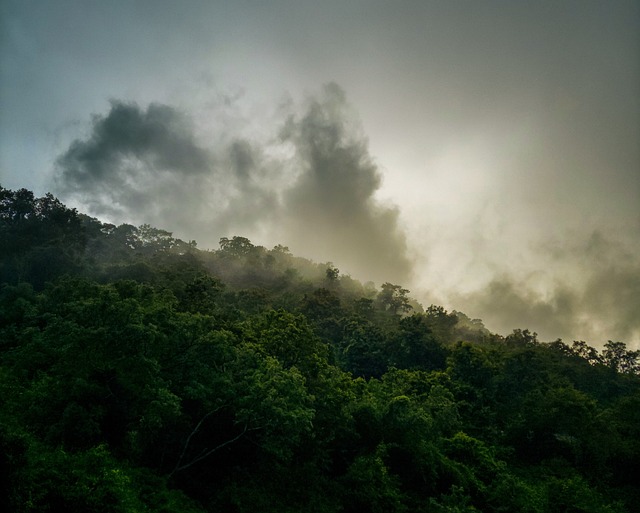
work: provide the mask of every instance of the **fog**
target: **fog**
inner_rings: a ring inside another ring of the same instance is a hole
[[[94,215],[103,216],[115,222],[153,223],[198,241],[203,247],[216,248],[220,237],[241,234],[287,245],[300,254],[324,261],[333,260],[363,279],[405,283],[409,281],[411,265],[408,257],[404,232],[399,228],[397,207],[382,204],[374,198],[382,178],[368,150],[367,143],[340,87],[331,82],[316,96],[307,98],[303,105],[281,109],[283,119],[268,142],[243,138],[241,133],[230,136],[231,127],[224,127],[224,137],[205,143],[198,142],[191,120],[177,109],[166,105],[150,104],[146,108],[113,100],[108,114],[94,116],[88,138],[75,140],[57,160],[57,186],[63,195],[83,206]]]
[[[0,183],[9,188],[27,187],[42,195],[50,189],[64,201],[110,221],[152,224],[213,249],[221,236],[243,235],[264,246],[288,245],[294,253],[335,264],[344,272],[365,280],[399,282],[424,304],[434,302],[483,319],[489,329],[507,333],[514,328],[529,328],[543,339],[583,339],[598,347],[610,339],[639,345],[640,195],[640,6],[634,0],[515,3],[498,0],[483,2],[387,2],[371,1],[307,3],[282,1],[264,3],[115,1],[102,4],[6,0],[0,4]]]

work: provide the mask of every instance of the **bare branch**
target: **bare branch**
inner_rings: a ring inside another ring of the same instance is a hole
[[[180,470],[184,467],[180,467],[189,446],[190,442],[192,438],[200,429],[204,421],[213,414],[221,410],[226,405],[222,405],[212,410],[203,416],[189,435],[186,440],[183,449],[179,458],[174,468],[168,476],[172,476],[176,471]]]
[[[217,451],[241,438],[248,430],[247,424],[245,425],[242,431],[236,436],[222,443],[215,447],[210,450],[205,450],[205,452],[198,457],[187,463],[183,465],[179,466],[182,459],[186,450],[186,444],[182,455],[176,466],[173,471],[169,474],[169,478],[175,473],[186,469],[206,458]],[[198,424],[200,425],[202,421]],[[187,442],[188,445],[188,439]]]

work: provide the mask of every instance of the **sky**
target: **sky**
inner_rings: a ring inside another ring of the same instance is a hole
[[[219,238],[240,235],[269,248],[282,243],[295,254],[327,262],[359,280],[402,284],[425,306],[435,303],[483,320],[488,329],[507,335],[514,328],[535,330],[542,340],[584,340],[599,348],[609,339],[640,347],[640,4],[637,0],[516,2],[503,0],[389,1],[366,0],[334,1],[60,0],[0,0],[0,183],[8,189],[28,188],[40,195],[51,191],[68,205],[108,222],[155,225],[204,248],[217,248]]]

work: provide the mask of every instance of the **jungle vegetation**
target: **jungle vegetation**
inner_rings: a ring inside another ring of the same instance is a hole
[[[528,329],[518,329],[506,337],[489,332],[480,320],[433,305],[423,309],[402,285],[361,283],[332,265],[296,257],[283,245],[268,249],[239,236],[221,239],[219,250],[203,250],[153,226],[111,225],[70,209],[50,194],[37,199],[31,191],[0,189],[0,476],[0,510],[17,512],[353,512],[572,512],[617,513],[637,511],[640,495],[640,353],[612,340],[598,350],[582,341],[542,342]]]

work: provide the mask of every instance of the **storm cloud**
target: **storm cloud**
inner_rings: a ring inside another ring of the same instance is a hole
[[[172,195],[174,201],[189,199],[180,193],[189,187],[186,182],[199,182],[211,173],[214,164],[212,155],[195,143],[191,127],[186,116],[166,105],[152,104],[143,110],[134,104],[112,101],[109,113],[105,116],[94,115],[89,137],[83,140],[75,140],[66,152],[58,158],[57,165],[60,172],[59,182],[62,193],[79,197],[94,214],[120,218],[133,214],[135,218],[157,215],[164,221],[162,200]]]
[[[289,105],[273,136],[262,140],[249,140],[241,134],[227,133],[237,124],[229,123],[218,136],[203,141],[188,116],[171,106],[155,104],[142,108],[135,104],[113,101],[107,115],[94,115],[89,136],[75,141],[57,160],[59,186],[63,194],[76,199],[94,214],[106,216],[118,222],[148,223],[174,231],[179,237],[194,239],[213,248],[221,236],[240,235],[258,238],[266,244],[285,244],[300,254],[320,260],[331,260],[348,272],[370,279],[404,283],[409,279],[411,268],[404,235],[398,226],[398,208],[382,204],[374,197],[381,184],[381,175],[369,153],[366,138],[340,87],[332,83],[324,87],[319,95],[307,98],[302,106]]]

